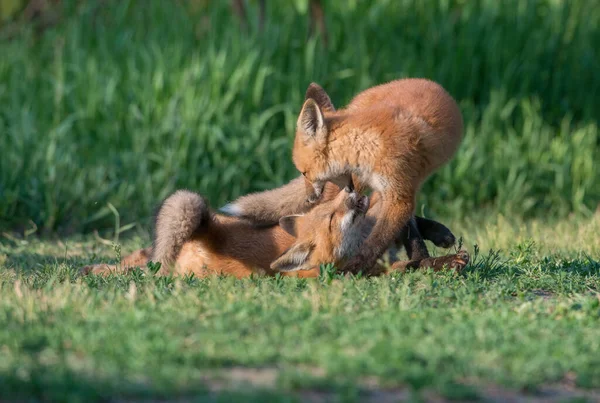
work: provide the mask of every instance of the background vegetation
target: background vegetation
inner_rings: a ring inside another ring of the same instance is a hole
[[[600,9],[591,1],[418,1],[400,0],[324,2],[330,38],[326,49],[318,37],[308,39],[306,2],[268,1],[265,30],[257,32],[256,2],[249,2],[250,29],[244,33],[226,1],[144,1],[123,0],[98,3],[65,1],[63,15],[57,24],[41,33],[30,26],[0,41],[0,226],[6,229],[40,228],[45,231],[86,231],[114,226],[112,204],[126,223],[137,221],[144,224],[161,198],[178,188],[187,187],[205,194],[216,208],[241,194],[279,185],[298,174],[290,160],[293,130],[305,88],[312,80],[321,83],[340,107],[361,89],[399,77],[426,77],[442,83],[461,105],[466,125],[465,139],[455,160],[428,180],[419,201],[431,214],[457,218],[478,208],[523,217],[588,213],[596,209],[600,196],[597,157],[600,147],[598,128],[599,75]]]

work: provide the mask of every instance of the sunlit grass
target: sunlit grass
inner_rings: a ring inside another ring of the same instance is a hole
[[[597,391],[600,319],[600,252],[593,234],[599,222],[597,218],[582,226],[567,221],[553,224],[539,222],[526,228],[507,224],[505,220],[479,219],[480,231],[466,234],[465,241],[473,259],[464,274],[420,272],[375,279],[324,278],[312,280],[211,278],[207,279],[156,277],[141,271],[125,276],[77,278],[76,273],[81,265],[101,261],[109,262],[149,242],[144,235],[126,241],[118,248],[89,237],[48,241],[22,239],[4,240],[0,249],[0,386],[2,396],[53,399],[103,400],[118,397],[217,397],[220,384],[239,389],[239,398],[265,398],[265,394],[278,399],[316,392],[358,401],[372,393],[402,393],[415,397],[428,392],[461,399],[469,397],[491,398],[499,386],[507,393],[541,393],[551,387],[571,397]],[[471,244],[475,240],[483,246],[478,250]],[[575,245],[562,240],[578,240]],[[226,393],[221,399],[234,398]]]

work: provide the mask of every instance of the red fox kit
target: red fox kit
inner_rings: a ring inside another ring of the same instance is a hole
[[[423,79],[401,79],[368,89],[357,95],[346,108],[335,110],[326,92],[314,83],[309,86],[306,98],[299,116],[293,151],[293,163],[311,185],[307,192],[309,202],[315,201],[322,195],[326,182],[330,181],[341,187],[351,186],[353,175],[361,185],[368,187],[379,193],[381,206],[374,228],[359,253],[342,268],[352,273],[372,267],[402,228],[409,224],[414,212],[416,196],[423,182],[437,169],[449,161],[456,151],[462,139],[463,123],[461,113],[455,101],[439,84]]]
[[[223,207],[220,211],[229,215],[249,220],[258,225],[268,226],[277,224],[280,218],[287,215],[305,214],[316,204],[301,195],[306,193],[306,186],[313,186],[303,177],[301,176],[278,188],[246,195]],[[409,267],[419,267],[419,261],[430,257],[424,238],[430,240],[437,246],[448,248],[455,244],[455,238],[451,231],[438,222],[420,217],[415,215],[404,228],[396,240],[396,247],[404,246],[410,260]],[[328,181],[324,186],[323,194],[320,200],[330,200],[340,191],[340,187]],[[372,195],[374,205],[380,198],[380,194],[376,192]],[[361,192],[361,185],[355,180],[357,192]]]
[[[339,192],[318,204],[307,214],[282,217],[278,225],[259,227],[246,220],[213,213],[200,195],[189,191],[179,190],[164,201],[157,215],[153,247],[137,251],[125,258],[120,269],[126,271],[137,266],[142,266],[151,260],[162,264],[161,274],[167,274],[173,267],[176,274],[193,273],[201,278],[210,274],[224,274],[240,278],[255,274],[273,275],[278,272],[289,276],[318,277],[320,264],[325,263],[341,264],[357,251],[375,223],[378,201],[371,208],[369,199],[354,192]],[[468,263],[468,255],[461,253],[436,259],[424,260],[410,266],[398,261],[393,270],[417,267],[431,267],[438,271],[445,266],[460,269]],[[454,238],[448,229],[435,221],[422,219],[426,225],[422,232],[426,237],[431,232],[434,240],[441,240],[441,246],[447,246],[447,240]],[[100,264],[82,268],[82,273],[106,274],[117,270],[116,266]],[[368,274],[382,274],[386,270],[379,267]]]

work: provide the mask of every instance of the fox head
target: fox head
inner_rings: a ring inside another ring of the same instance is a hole
[[[284,272],[290,271],[307,270],[317,267],[321,264],[330,263],[338,264],[353,256],[358,250],[366,235],[365,228],[366,213],[369,208],[369,198],[354,192],[341,191],[336,198],[318,205],[305,215],[296,215],[281,217],[280,226],[291,235],[297,238],[295,243],[270,265],[271,269]]]
[[[307,185],[307,194],[310,202],[314,202],[321,197],[326,181],[330,180],[341,188],[347,187],[352,190],[351,176],[347,174],[331,172],[332,170],[328,163],[326,150],[331,123],[335,109],[328,95],[322,87],[312,82],[305,93],[305,101],[297,121],[296,136],[293,151],[293,161],[297,169],[304,175]]]

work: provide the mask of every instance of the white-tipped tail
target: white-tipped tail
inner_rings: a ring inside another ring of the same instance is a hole
[[[238,217],[243,215],[243,207],[239,205],[234,202],[235,203],[230,203],[226,205],[219,209],[219,213],[220,212],[227,215],[232,216]]]
[[[183,244],[201,227],[207,225],[210,219],[210,213],[208,205],[204,198],[198,194],[187,190],[179,190],[164,200],[157,214],[155,224],[155,236],[154,236],[152,261],[160,262],[163,267],[172,265],[175,261],[180,251]]]

